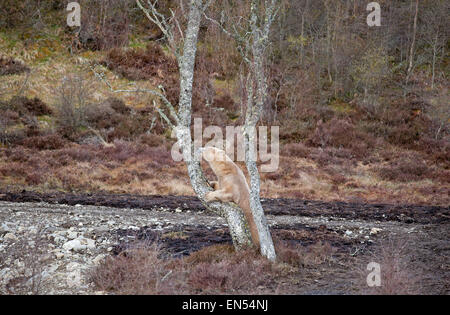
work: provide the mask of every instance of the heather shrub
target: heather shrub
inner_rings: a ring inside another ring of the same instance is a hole
[[[311,150],[302,143],[287,143],[282,146],[282,148],[281,152],[283,155],[295,157],[306,158],[309,156],[310,151]]]
[[[405,157],[396,159],[392,161],[390,161],[388,165],[377,167],[375,169],[376,174],[383,180],[395,181],[404,182],[417,181],[426,178],[432,178],[434,173],[433,173],[432,169],[428,166],[427,162],[420,158],[412,156],[405,156]]]
[[[77,145],[73,146],[67,147],[54,152],[53,157],[62,161],[66,161],[71,160],[81,162],[93,162],[101,156],[102,156],[102,151],[99,152],[97,147],[93,146],[85,145]]]
[[[237,109],[237,105],[235,102],[229,94],[223,94],[225,95],[220,95],[215,97],[213,103],[215,107],[222,108],[231,113],[234,113],[238,108]]]
[[[262,259],[248,260],[243,260],[238,262],[230,261],[230,259],[226,259],[216,263],[200,263],[194,266],[190,271],[188,281],[189,286],[193,289],[194,293],[211,294],[239,292],[244,292],[249,291],[254,292],[258,286],[265,282],[265,271],[267,262],[264,263]]]
[[[312,145],[321,147],[332,146],[330,147],[350,149],[355,157],[361,157],[367,154],[374,146],[374,139],[368,135],[363,133],[356,128],[350,120],[346,120],[334,118],[329,121],[324,123],[320,121],[319,122],[316,129],[313,134],[309,137],[308,142]]]
[[[285,263],[294,267],[299,267],[316,266],[331,260],[333,253],[334,255],[335,249],[327,242],[319,241],[313,244],[306,246],[302,246],[297,243],[290,243],[287,241],[283,240],[278,237],[274,237],[274,244],[276,249],[278,261]]]
[[[4,118],[5,117],[0,117],[0,144],[5,145],[13,145],[21,142],[26,136],[26,130],[23,128],[15,128],[11,126],[8,119]]]
[[[120,121],[122,117],[115,112],[110,106],[108,102],[99,102],[101,103],[91,104],[85,108],[85,123],[90,126],[98,130],[112,128]]]
[[[152,133],[145,133],[147,134],[142,134],[139,138],[139,142],[143,144],[147,145],[151,147],[158,147],[158,146],[166,144],[166,140],[164,136]]]
[[[110,147],[103,147],[101,150],[102,155],[106,157],[109,160],[113,161],[124,162],[131,158],[140,158],[151,159],[154,164],[162,167],[166,166],[170,166],[174,163],[169,150],[162,146],[156,147],[150,147],[147,145],[140,143],[123,141],[121,140],[114,140],[114,146]]]
[[[60,149],[66,146],[67,142],[59,135],[55,134],[48,134],[50,135],[28,137],[22,141],[22,145],[26,147],[31,149],[44,150],[55,150]]]
[[[2,174],[2,176],[9,176],[19,178],[24,178],[30,173],[34,170],[24,163],[18,162],[15,162],[0,166],[0,174]]]
[[[419,140],[418,146],[422,151],[429,155],[430,159],[438,163],[442,163],[443,167],[447,169],[450,168],[450,142],[443,139],[435,139],[430,137],[424,136]]]
[[[201,249],[192,253],[187,257],[185,259],[186,262],[190,264],[209,263],[216,263],[221,261],[232,255],[235,251],[233,246],[228,244],[218,244],[216,245],[208,246]]]
[[[125,104],[122,99],[120,99],[113,97],[109,97],[111,98],[106,99],[104,103],[109,105],[114,111],[120,114],[126,114],[130,113],[131,109],[125,105]]]
[[[22,115],[27,114],[31,114],[35,116],[47,115],[51,115],[53,112],[51,108],[46,104],[36,97],[30,99],[26,97],[20,96],[14,96],[9,102],[11,108],[17,112]]]
[[[262,285],[267,286],[278,273],[277,267],[261,256],[255,251],[249,250],[236,253],[231,245],[214,245],[203,248],[182,259],[168,257],[166,253],[154,244],[143,244],[130,245],[116,256],[107,257],[99,266],[93,269],[91,278],[94,284],[98,289],[120,294],[190,294],[245,293],[262,293],[261,289],[256,287]]]
[[[113,49],[107,54],[106,58],[102,63],[113,71],[130,80],[147,80],[155,78],[163,79],[167,76],[174,74],[177,74],[177,65],[174,59],[165,55],[165,54],[159,45],[150,42],[145,49],[132,49],[124,51],[120,49]]]
[[[105,291],[112,291],[119,294],[154,294],[161,293],[161,286],[163,281],[163,277],[168,274],[167,263],[160,258],[160,250],[154,245],[147,247],[138,246],[127,250],[114,257],[107,257],[102,264],[91,273],[91,279],[98,289]]]
[[[20,61],[14,59],[9,57],[1,56],[0,57],[0,75],[4,75],[19,74],[30,71],[30,69]]]
[[[411,247],[410,240],[390,237],[382,242],[375,250],[371,256],[369,261],[374,261],[380,263],[381,273],[381,286],[367,287],[367,262],[364,263],[364,267],[359,271],[364,288],[363,293],[367,294],[386,295],[412,295],[423,294],[423,284],[426,277],[422,267],[417,264],[417,258],[413,256],[415,251],[411,251]]]

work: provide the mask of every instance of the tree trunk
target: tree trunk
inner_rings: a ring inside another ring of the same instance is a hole
[[[179,61],[180,75],[180,98],[178,115],[180,120],[180,126],[177,127],[176,134],[183,152],[183,156],[186,163],[192,187],[204,205],[210,210],[225,218],[228,224],[235,248],[239,249],[243,246],[251,244],[251,236],[244,216],[239,207],[233,205],[217,202],[207,204],[204,199],[206,193],[212,190],[207,183],[202,171],[199,158],[197,152],[193,152],[190,128],[191,122],[192,94],[192,90],[199,29],[202,16],[202,0],[192,0],[190,8],[188,24],[184,44],[183,55]]]
[[[271,7],[266,7],[266,15],[264,19],[266,23],[259,29],[256,27],[257,15],[257,0],[252,1],[251,14],[252,43],[251,50],[253,59],[249,69],[251,76],[250,85],[254,79],[256,88],[255,95],[253,99],[253,88],[249,86],[247,88],[248,93],[246,119],[244,129],[244,137],[246,161],[246,165],[250,178],[250,206],[255,223],[257,227],[260,240],[260,247],[262,255],[273,261],[277,258],[273,242],[260,200],[260,177],[256,162],[256,152],[254,152],[256,145],[256,124],[260,120],[264,105],[267,99],[267,84],[264,65],[265,50],[268,40],[270,25],[274,8],[274,1]]]
[[[407,79],[408,79],[410,75],[413,68],[414,53],[416,37],[417,27],[418,10],[419,4],[419,0],[416,0],[416,4],[414,20],[413,29],[413,36],[410,49],[409,59],[409,63],[407,73]]]
[[[433,45],[433,52],[432,69],[432,81],[431,88],[434,89],[435,75],[436,56],[437,55],[438,37],[438,35],[437,34],[434,42]]]
[[[191,124],[192,98],[192,93],[194,74],[194,69],[198,40],[198,34],[203,13],[206,7],[211,1],[205,1],[205,6],[203,0],[191,0],[190,4],[187,27],[184,38],[184,46],[181,55],[176,52],[180,73],[180,94],[177,114],[173,107],[161,93],[153,93],[162,97],[176,123],[174,127],[184,160],[186,164],[192,187],[199,198],[208,209],[225,218],[227,222],[234,245],[237,250],[252,244],[252,240],[249,227],[242,210],[236,204],[217,202],[207,203],[204,198],[207,192],[212,191],[203,174],[200,162],[200,154],[193,145],[190,128]],[[247,160],[247,166],[251,179],[251,192],[250,205],[260,237],[262,255],[273,261],[276,257],[271,237],[259,198],[260,186],[259,174],[256,166],[256,162]],[[151,9],[145,9],[140,0],[136,0],[138,5],[150,20],[158,25],[169,40],[173,40],[170,28],[168,28],[161,16],[156,10],[155,4],[150,1],[147,2]],[[253,55],[259,68],[263,70],[258,77],[257,87],[264,92],[258,94],[260,100],[257,104],[262,106],[267,93],[267,86],[265,81],[263,65],[262,43],[255,39],[258,54]],[[262,107],[256,107],[256,112],[250,111],[251,115],[245,118],[250,122],[246,126],[255,126],[261,114]],[[257,1],[253,0],[252,5],[253,18],[257,18],[254,11]],[[168,119],[163,113],[159,111],[163,118]],[[276,0],[272,0],[272,9]],[[268,33],[268,29],[264,29],[265,33]],[[254,32],[257,36],[260,32]]]

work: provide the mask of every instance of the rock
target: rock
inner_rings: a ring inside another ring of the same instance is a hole
[[[72,250],[76,252],[80,252],[85,250],[87,249],[91,249],[95,248],[95,241],[91,239],[88,239],[83,237],[79,237],[79,238],[64,243],[63,248],[64,249],[68,251]]]
[[[55,235],[53,240],[54,240],[55,243],[62,243],[66,242],[67,239],[64,237],[60,235]]]
[[[56,252],[55,255],[56,259],[60,260],[60,259],[64,258],[64,253],[60,251]]]
[[[370,235],[375,235],[382,231],[382,229],[380,228],[372,228],[370,232]]]
[[[76,239],[78,237],[78,233],[74,231],[71,231],[67,233],[67,238],[71,240]]]
[[[76,262],[71,262],[66,265],[66,270],[70,272],[80,269],[80,264]]]
[[[11,228],[6,224],[8,223],[2,223],[0,226],[0,236],[10,232],[13,232],[12,228]]]
[[[9,232],[5,234],[4,237],[4,241],[17,241],[18,239],[16,235],[11,232]]]
[[[5,268],[0,270],[0,284],[4,284],[3,285],[7,284],[10,280],[14,278],[17,272],[15,272],[9,268]]]
[[[103,261],[103,260],[108,256],[104,254],[100,254],[97,256],[92,260],[93,264],[98,265],[102,263]]]
[[[79,287],[81,284],[81,272],[80,270],[76,270],[67,274],[66,281],[68,286],[71,287]]]
[[[106,232],[110,230],[109,226],[105,225],[101,225],[97,227],[95,227],[93,231],[96,233],[102,233]]]

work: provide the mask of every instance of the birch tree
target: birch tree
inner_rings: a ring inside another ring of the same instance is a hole
[[[173,12],[170,20],[157,11],[157,1],[150,1],[136,0],[137,4],[149,20],[160,28],[177,59],[180,75],[180,91],[178,109],[165,98],[164,91],[148,90],[138,90],[142,92],[148,92],[161,98],[166,110],[156,107],[160,115],[174,130],[186,164],[192,187],[199,198],[208,209],[221,216],[227,221],[234,246],[238,250],[251,245],[251,237],[248,225],[242,211],[236,204],[218,202],[206,203],[205,198],[206,193],[212,190],[203,173],[200,162],[200,152],[194,148],[190,130],[192,107],[192,93],[195,61],[197,50],[198,35],[201,21],[212,0],[189,0],[187,28],[183,31]],[[260,5],[257,0],[251,2],[250,34],[249,38],[234,37],[238,42],[243,57],[249,68],[249,74],[247,79],[248,93],[248,100],[244,131],[246,164],[251,180],[250,186],[251,194],[250,204],[260,238],[261,254],[273,262],[276,258],[273,243],[260,200],[260,178],[255,159],[250,159],[254,154],[255,133],[253,131],[261,115],[262,109],[267,97],[267,85],[264,69],[264,63],[265,49],[268,43],[270,27],[275,17],[277,1],[265,1],[266,7],[264,15],[260,16]],[[180,44],[175,39],[175,32],[179,32]]]
[[[406,81],[408,81],[413,69],[414,59],[415,45],[416,41],[417,25],[419,6],[419,0],[416,0],[415,5],[415,10],[413,26],[413,31],[410,49],[409,55],[409,59],[407,72],[407,76]]]

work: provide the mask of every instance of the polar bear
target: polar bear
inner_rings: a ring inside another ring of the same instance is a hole
[[[208,202],[216,201],[229,202],[234,202],[241,208],[247,221],[251,233],[253,245],[258,249],[260,245],[259,235],[250,206],[250,190],[243,172],[226,154],[223,150],[213,147],[205,147],[201,149],[202,157],[206,160],[217,177],[219,181],[211,182],[211,184],[215,190],[206,194],[204,199]]]

